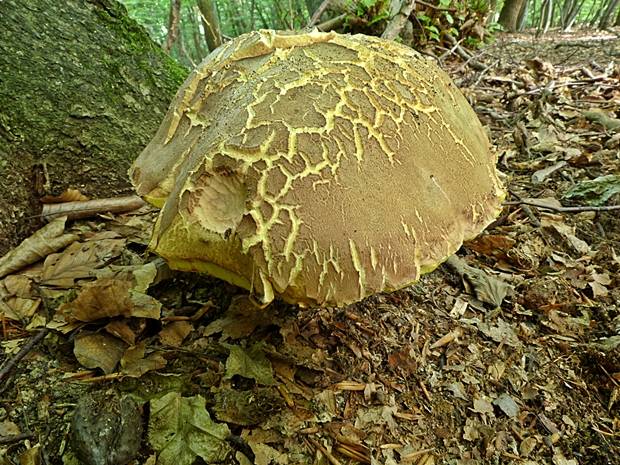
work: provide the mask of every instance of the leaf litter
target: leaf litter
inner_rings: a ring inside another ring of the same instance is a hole
[[[511,196],[501,216],[483,235],[464,245],[452,264],[443,266],[414,285],[391,294],[376,295],[349,307],[300,309],[278,302],[259,310],[242,290],[205,276],[171,272],[160,259],[144,254],[155,213],[148,209],[74,222],[56,219],[0,261],[0,316],[3,332],[0,349],[3,359],[12,359],[27,339],[28,332],[45,326],[53,331],[20,362],[2,389],[6,400],[0,406],[0,440],[28,431],[31,443],[10,447],[0,441],[0,456],[31,464],[43,454],[54,462],[77,463],[191,464],[199,457],[206,463],[275,464],[457,464],[489,463],[542,464],[614,463],[620,455],[620,214],[587,209],[619,204],[620,140],[617,131],[620,69],[609,50],[618,50],[618,40],[607,42],[608,48],[583,48],[583,41],[528,40],[507,35],[484,52],[490,66],[479,72],[455,62],[444,62],[491,132]],[[579,207],[569,214],[561,211],[564,206]],[[135,425],[130,433],[120,425]]]

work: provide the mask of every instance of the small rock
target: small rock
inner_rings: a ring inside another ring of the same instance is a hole
[[[72,424],[71,438],[73,451],[81,461],[88,465],[124,465],[131,461],[137,454],[140,446],[142,435],[142,418],[140,408],[134,400],[127,396],[122,397],[113,391],[89,393],[79,401],[73,417]]]

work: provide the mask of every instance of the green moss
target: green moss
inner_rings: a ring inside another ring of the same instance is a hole
[[[54,2],[50,0],[4,0],[0,9],[0,75],[2,79],[0,90],[0,145],[3,149],[2,164],[13,173],[9,181],[0,184],[0,198],[11,198],[16,191],[20,191],[15,213],[0,219],[0,236],[21,236],[17,224],[21,217],[33,216],[37,193],[33,191],[30,178],[33,164],[46,166],[51,187],[57,192],[71,185],[92,196],[106,197],[130,190],[126,174],[128,167],[154,134],[180,84],[189,73],[152,41],[144,29],[127,16],[125,8],[115,0]],[[8,242],[16,243],[17,237]]]

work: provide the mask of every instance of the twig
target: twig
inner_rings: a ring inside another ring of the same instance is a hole
[[[331,2],[331,0],[324,0],[313,14],[309,22],[308,21],[307,27],[311,27],[315,25],[318,21]]]
[[[467,52],[463,47],[459,45],[455,38],[448,34],[445,37],[447,41],[453,45],[453,50],[465,61],[464,65],[467,65],[478,71],[482,71],[486,69],[485,65],[475,59],[474,56]]]
[[[96,215],[96,214],[109,212],[116,213],[131,211],[140,208],[146,204],[142,198],[135,196],[101,199],[86,201],[57,203],[44,205],[41,213],[41,217],[48,221],[57,217],[66,216],[70,219],[82,218]]]
[[[542,209],[546,209],[551,211],[563,213],[574,213],[592,211],[596,212],[620,210],[620,205],[600,206],[577,206],[571,207],[559,206],[555,206],[529,200],[520,200],[518,201],[504,202],[504,205],[527,205]]]
[[[441,61],[449,55],[454,54],[456,50],[460,45],[461,41],[465,39],[459,39],[461,40],[455,42],[451,49],[446,49],[446,50],[443,54],[439,56],[438,60]]]
[[[488,71],[495,66],[501,61],[499,60],[498,60],[493,63],[488,65],[485,69],[481,70],[478,77],[474,83],[473,83],[472,87],[477,87],[478,85],[482,80]]]
[[[523,200],[521,196],[517,194],[513,191],[509,189],[509,193],[519,200],[517,201],[521,202],[522,208],[532,223],[537,228],[541,226],[540,222],[532,210],[529,206],[523,203]]]
[[[342,24],[346,18],[348,14],[344,13],[336,17],[325,21],[321,23],[316,26],[318,30],[325,32],[334,29]]]
[[[44,328],[31,338],[12,358],[8,359],[0,369],[0,384],[5,384],[0,389],[0,393],[5,389],[7,385],[4,381],[8,376],[12,370],[17,364],[22,359],[50,332],[49,328]]]
[[[341,465],[341,462],[339,461],[317,441],[315,439],[311,438],[307,438],[308,441],[325,456],[332,465]]]
[[[15,435],[5,436],[0,436],[0,445],[7,445],[16,442],[31,438],[33,437],[33,433],[32,433],[26,432],[28,433],[23,433]]]

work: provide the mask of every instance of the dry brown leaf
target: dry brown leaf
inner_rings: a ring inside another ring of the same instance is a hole
[[[106,332],[122,340],[130,345],[134,345],[136,340],[136,334],[130,326],[128,320],[125,319],[121,320],[114,320],[108,323],[105,327]]]
[[[77,240],[79,238],[74,234],[64,234],[66,217],[61,217],[54,220],[42,228],[26,239],[19,245],[0,258],[0,278],[19,270],[63,248]]]
[[[73,287],[76,279],[92,277],[95,269],[102,267],[110,260],[120,255],[125,245],[125,239],[103,239],[99,240],[92,240],[85,242],[75,242],[65,249],[62,253],[51,255],[45,260],[44,266],[41,278],[41,283],[45,285],[59,287]]]
[[[89,200],[89,198],[76,189],[68,188],[64,192],[57,196],[47,195],[42,197],[40,200],[41,203],[60,203],[76,201],[84,201]]]
[[[22,298],[33,298],[32,285],[32,281],[29,277],[22,275],[9,275],[2,281],[9,295]]]
[[[76,299],[60,307],[60,311],[64,313],[69,321],[79,321],[88,322],[101,319],[121,316],[126,317],[136,317],[156,319],[160,318],[161,303],[149,296],[131,290],[131,283],[127,281],[103,278],[85,286]]]
[[[166,366],[167,362],[159,353],[152,353],[145,356],[146,352],[146,345],[144,340],[137,345],[127,348],[120,361],[121,365],[121,372],[126,375],[133,377],[139,377],[149,371],[161,369]]]
[[[74,354],[79,363],[86,368],[101,368],[106,375],[112,373],[120,360],[127,346],[124,342],[117,338],[105,333],[96,333],[94,334],[87,334],[76,337],[74,345]]]
[[[251,302],[247,296],[237,296],[233,300],[222,318],[215,320],[206,327],[203,333],[205,337],[220,332],[222,333],[222,340],[231,339],[237,339],[249,336],[257,327],[270,325],[273,318],[270,308],[262,309],[257,308],[255,304]]]
[[[481,254],[488,256],[493,256],[497,258],[505,258],[508,251],[515,245],[516,241],[509,236],[497,234],[486,234],[466,243],[467,247]]]
[[[159,333],[159,337],[163,345],[175,347],[180,346],[189,333],[193,330],[193,326],[187,321],[175,321],[166,325]]]
[[[41,299],[28,299],[17,297],[10,297],[4,301],[6,306],[1,314],[10,319],[18,321],[29,321],[39,308],[41,303]]]

